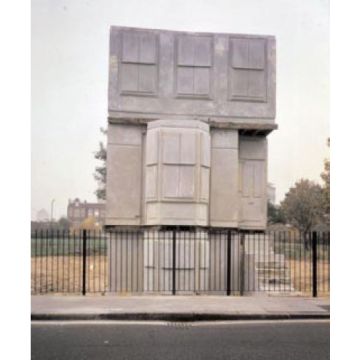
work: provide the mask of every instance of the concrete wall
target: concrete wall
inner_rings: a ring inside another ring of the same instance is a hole
[[[125,226],[154,225],[206,226],[264,230],[266,226],[267,134],[275,127],[275,39],[271,36],[182,32],[112,27],[110,37],[110,54],[108,116],[109,121],[108,136],[106,225]]]
[[[146,139],[146,159],[145,202],[146,210],[145,225],[208,225],[208,215],[210,168],[210,138],[208,125],[199,121],[175,121],[160,120],[149,123]]]
[[[210,134],[206,123],[198,121],[174,121],[161,120],[148,123],[148,129],[140,125],[109,124],[108,135],[106,225],[182,225],[224,227],[254,230],[262,230],[266,228],[267,214],[267,141],[266,137],[240,136],[238,130],[212,128]]]
[[[212,129],[211,132],[211,168],[210,215],[210,226],[223,227],[238,227],[238,178],[239,174],[238,169],[238,146],[239,138],[237,130],[232,130]]]
[[[108,98],[110,119],[145,119],[150,120],[162,118],[173,119],[191,119],[195,117],[204,121],[221,124],[230,122],[237,127],[244,123],[273,124],[275,116],[275,38],[271,36],[211,33],[196,33],[117,27],[112,26],[110,36],[109,87]]]
[[[240,137],[239,144],[239,168],[240,172],[239,187],[240,198],[238,203],[239,209],[239,227],[243,229],[265,229],[267,220],[267,139],[263,137],[259,138],[255,137]]]
[[[142,139],[143,128],[140,126],[136,126],[120,124],[115,125],[109,124],[108,131],[107,157],[106,212],[106,225],[140,225],[141,223],[143,166]]]

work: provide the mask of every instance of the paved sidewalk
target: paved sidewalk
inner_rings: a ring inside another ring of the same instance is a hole
[[[322,318],[326,319],[330,317],[329,299],[296,297],[250,296],[239,297],[211,296],[133,296],[129,297],[111,296],[80,296],[43,295],[39,296],[32,296],[31,302],[31,320],[96,320],[100,319],[119,320],[153,320],[184,321],[209,320],[278,319],[318,319]]]

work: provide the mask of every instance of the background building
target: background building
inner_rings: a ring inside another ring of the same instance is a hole
[[[95,227],[102,227],[104,223],[105,215],[105,203],[89,203],[86,201],[81,202],[78,198],[74,200],[69,199],[67,210],[67,217],[70,222],[73,229],[80,228],[86,220],[93,219]]]

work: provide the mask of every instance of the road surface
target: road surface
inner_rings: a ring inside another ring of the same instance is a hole
[[[103,321],[93,322],[32,322],[32,344],[31,355],[33,360],[48,360],[64,359],[68,360],[97,359],[115,360],[129,359],[134,360],[191,359],[262,360],[272,359],[277,360],[318,360],[329,359],[329,321],[324,320],[312,321],[254,321],[210,323],[120,322]]]

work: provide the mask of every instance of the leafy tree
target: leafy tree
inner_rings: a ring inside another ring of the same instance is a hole
[[[284,214],[281,207],[273,204],[269,201],[267,206],[268,210],[268,223],[271,224],[281,223],[285,223],[286,221]]]
[[[94,216],[90,216],[85,219],[84,219],[80,225],[80,229],[85,230],[100,230],[101,228],[100,224],[97,221]]]
[[[323,198],[324,216],[326,221],[329,222],[330,218],[330,160],[325,158],[324,163],[324,170],[320,175],[324,183],[323,188]],[[330,139],[328,139],[328,146],[330,146]]]
[[[94,157],[95,155],[95,159],[100,160],[101,164],[102,165],[96,166],[95,170],[94,177],[98,184],[98,188],[96,189],[95,194],[96,195],[98,200],[105,200],[106,198],[106,161],[107,153],[106,148],[103,143],[102,140],[99,144],[99,150],[95,152]],[[107,130],[102,128],[100,128],[101,133],[105,135],[107,134]]]
[[[308,232],[323,219],[323,192],[321,186],[311,181],[302,178],[300,181],[296,182],[294,187],[290,188],[284,199],[281,203],[281,208],[287,221],[299,230],[303,232]]]

